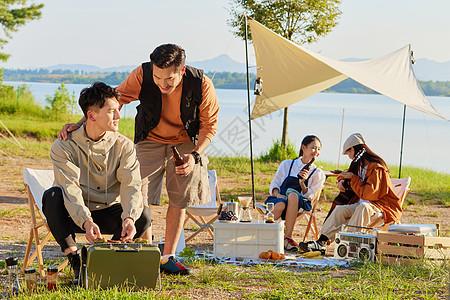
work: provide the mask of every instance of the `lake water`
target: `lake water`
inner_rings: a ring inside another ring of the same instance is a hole
[[[361,132],[370,148],[386,160],[389,164],[398,165],[400,157],[400,151],[403,105],[382,95],[345,94],[320,93],[290,106],[289,114],[288,133],[289,139],[297,146],[306,134],[316,134],[321,140],[323,145],[319,160],[337,162],[340,158],[340,164],[346,166],[350,162],[347,156],[342,156],[339,147],[343,108],[345,110],[344,117],[343,140],[351,133]],[[403,157],[403,165],[422,167],[450,174],[450,122],[407,108]],[[217,93],[220,106],[218,131],[207,151],[211,155],[240,155],[249,156],[249,143],[247,101],[247,92],[243,90],[227,90],[217,89]],[[269,149],[273,140],[281,137],[283,117],[283,111],[281,110],[252,121],[253,145],[254,155],[258,156]],[[45,83],[26,83],[40,104],[45,105],[46,95],[53,95],[59,84]],[[430,102],[444,116],[450,119],[450,97],[429,97]],[[137,101],[122,108],[122,117],[130,118],[135,116]],[[88,85],[81,84],[66,84],[69,92],[79,96],[80,90]],[[23,84],[18,82],[4,82],[11,85],[16,86]]]

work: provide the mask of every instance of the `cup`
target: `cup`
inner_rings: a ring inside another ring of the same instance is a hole
[[[257,222],[260,223],[264,223],[265,221],[265,215],[261,214],[258,214],[258,217]]]

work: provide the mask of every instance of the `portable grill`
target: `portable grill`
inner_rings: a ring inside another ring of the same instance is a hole
[[[133,290],[145,288],[155,289],[159,278],[159,289],[161,289],[160,264],[161,253],[157,245],[151,244],[125,243],[100,243],[98,244],[86,244],[81,251],[81,255],[82,265],[80,275],[80,284],[87,289],[101,289],[116,286],[122,288],[127,287]]]

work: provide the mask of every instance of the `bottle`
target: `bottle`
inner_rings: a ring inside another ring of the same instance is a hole
[[[18,258],[16,257],[10,257],[5,260],[7,269],[8,270],[9,278],[11,289],[11,294],[14,295],[18,295],[21,290],[18,277],[18,268],[17,270]]]
[[[180,154],[175,146],[172,146],[172,158],[175,165],[175,166],[179,166],[184,164],[184,160],[182,158]]]
[[[36,289],[36,284],[37,280],[36,273],[36,269],[33,267],[29,267],[24,270],[25,276],[25,280],[26,286],[28,291],[35,291]]]
[[[47,288],[49,291],[56,290],[57,286],[58,270],[58,268],[54,266],[49,266],[47,269]]]
[[[301,170],[301,171],[305,170],[309,171],[309,170],[311,166],[315,160],[314,156],[307,164],[305,164]]]

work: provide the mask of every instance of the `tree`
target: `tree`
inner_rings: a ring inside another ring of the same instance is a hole
[[[75,95],[71,95],[65,86],[64,82],[57,88],[53,97],[47,95],[46,100],[50,105],[50,109],[51,113],[56,120],[60,120],[67,119],[70,123],[70,117],[73,115],[76,104]]]
[[[42,4],[35,4],[27,5],[27,0],[2,0],[0,3],[0,21],[1,29],[5,36],[0,38],[0,49],[3,49],[4,46],[12,36],[12,33],[17,31],[20,26],[24,25],[27,21],[39,19],[41,16],[41,10],[44,5]],[[0,61],[6,61],[10,55],[4,53],[0,53]]]
[[[232,0],[233,5],[230,11],[231,18],[228,20],[228,24],[235,29],[234,35],[245,40],[245,24],[242,19],[242,15],[246,14],[278,34],[289,40],[300,44],[311,43],[317,41],[319,37],[324,36],[330,32],[337,24],[337,20],[342,13],[338,7],[342,0],[236,0]],[[286,150],[287,141],[288,107],[284,108],[284,116],[282,136],[282,147]]]

